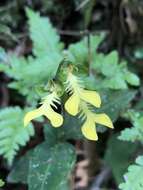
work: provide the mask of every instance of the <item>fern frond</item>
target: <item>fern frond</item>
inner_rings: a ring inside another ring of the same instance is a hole
[[[134,165],[129,166],[128,171],[124,176],[125,182],[119,185],[119,188],[122,190],[142,190],[143,188],[143,156],[139,156],[136,160]]]
[[[122,131],[121,132],[120,136],[118,138],[121,140],[134,142],[137,141],[143,142],[143,115],[141,113],[133,111],[134,110],[129,110],[126,115],[127,118],[131,120],[133,126],[131,128],[127,128]]]
[[[39,98],[37,94],[35,92],[35,88],[40,86],[43,85],[47,84],[47,82],[55,77],[59,65],[63,58],[62,53],[62,49],[63,45],[60,43],[60,39],[59,36],[54,28],[51,24],[49,19],[44,17],[40,17],[39,14],[27,8],[26,12],[29,20],[28,19],[30,34],[30,36],[32,40],[33,44],[33,49],[32,49],[34,56],[29,56],[28,58],[22,57],[24,56],[18,57],[19,56],[13,54],[9,56],[9,55],[5,53],[6,60],[2,59],[3,64],[1,65],[7,65],[7,67],[0,67],[0,70],[4,71],[10,78],[15,79],[9,84],[9,88],[10,87],[17,90],[23,95],[27,96],[27,99],[29,103],[33,102]],[[6,62],[7,64],[4,63]]]
[[[31,123],[30,126],[26,128],[25,129],[23,123],[24,111],[22,110],[18,107],[9,107],[1,110],[0,111],[0,155],[2,155],[6,160],[7,158],[8,163],[11,164],[17,152],[20,148],[20,146],[25,146],[28,141],[29,141],[30,137],[34,135],[34,129]]]
[[[33,42],[33,53],[38,57],[44,55],[49,52],[50,53],[55,53],[53,52],[60,53],[63,48],[63,44],[61,43],[60,42],[60,38],[55,29],[51,24],[49,19],[44,17],[40,17],[40,15],[32,10],[28,8],[27,7],[26,11],[28,18],[29,27],[30,31],[30,36]]]

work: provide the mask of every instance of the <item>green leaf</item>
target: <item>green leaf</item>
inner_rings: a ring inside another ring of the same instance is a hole
[[[1,178],[0,180],[0,187],[3,187],[5,183],[4,182]]]
[[[46,17],[40,17],[40,15],[32,10],[28,8],[26,10],[27,17],[28,15],[28,19],[30,30],[30,36],[33,42],[33,52],[35,56],[41,57],[46,54],[49,53],[49,55],[54,52],[58,54],[60,53],[63,47],[63,44],[60,43],[60,39],[56,31],[51,24],[49,19]]]
[[[126,81],[124,79],[122,74],[120,73],[115,76],[113,77],[115,78],[111,77],[113,78],[106,79],[102,81],[102,85],[104,88],[108,88],[117,90],[122,89],[127,89],[128,87]]]
[[[133,126],[131,128],[127,128],[122,131],[121,132],[120,136],[118,137],[120,140],[127,141],[135,142],[136,141],[143,142],[143,126],[142,128],[143,124],[143,112],[137,112],[133,110],[128,110],[128,111],[125,115],[125,117],[131,120]]]
[[[10,83],[10,85],[9,86],[18,90],[24,95],[28,95],[33,88],[34,91],[33,87],[38,85],[45,84],[47,83],[49,79],[52,79],[55,75],[58,68],[58,66],[61,60],[57,57],[57,53],[56,55],[53,51],[52,56],[48,54],[40,58],[34,59],[30,57],[29,58],[27,61],[24,57],[21,57],[19,58],[13,55],[9,58],[9,61],[11,66],[6,72],[10,77],[15,79],[17,81]],[[22,67],[20,66],[23,65]]]
[[[53,127],[49,124],[44,126],[44,129],[45,139],[47,139],[47,142],[51,144],[54,144],[56,142],[60,142],[64,140],[68,140],[73,139],[77,140],[78,139],[83,139],[83,136],[81,132],[81,121],[77,118],[79,117],[73,117],[66,113],[65,114],[64,121],[63,125],[59,128],[55,128]]]
[[[119,117],[120,113],[124,111],[129,106],[129,102],[135,97],[136,93],[136,91],[132,90],[122,90],[118,91],[108,90],[104,90],[100,91],[100,92],[102,100],[102,104],[100,109],[97,109],[97,113],[98,111],[99,113],[104,112],[108,114],[114,121]]]
[[[85,64],[87,65],[89,57],[88,59],[88,55],[89,52],[88,47],[88,37],[83,38],[80,42],[79,42],[69,45],[68,50],[70,55],[69,57],[72,63],[78,66],[78,65],[82,65],[82,67],[86,65]],[[96,36],[90,35],[89,39],[90,41],[90,48],[91,54],[95,55],[96,50],[99,44],[103,38],[103,36],[101,35],[94,35]]]
[[[29,168],[29,164],[33,151],[34,150],[31,150],[29,151],[19,159],[16,160],[13,164],[13,166],[9,174],[7,179],[9,183],[20,183],[27,184],[28,182],[28,176]]]
[[[102,74],[103,74],[108,77],[114,76],[112,75],[115,74],[116,71],[118,71],[118,63],[117,65],[118,61],[118,55],[116,51],[112,51],[114,52],[109,53],[111,54],[105,55],[102,54],[102,62],[103,60],[105,61],[100,63],[101,65],[100,64]]]
[[[119,185],[119,188],[122,190],[142,190],[143,188],[143,156],[139,156],[136,160],[134,165],[130,165],[128,169],[128,171],[124,176],[124,178],[125,182]]]
[[[18,107],[6,107],[8,108],[1,109],[0,112],[0,155],[3,155],[5,159],[6,158],[9,163],[10,164],[11,164],[14,158],[20,147],[21,146],[25,146],[28,141],[29,141],[30,137],[34,135],[34,130],[32,124],[31,124],[26,128],[24,128],[23,121],[23,119],[25,112]]]
[[[101,54],[96,54],[95,60],[91,66],[95,70],[98,75],[102,75],[103,79],[102,83],[101,81],[101,86],[105,87],[103,88],[118,89],[127,89],[128,87],[127,83],[128,84],[135,86],[139,86],[140,82],[139,77],[135,74],[129,71],[127,65],[128,64],[124,61],[118,63],[118,54],[115,50],[107,55]]]
[[[132,73],[128,71],[127,70],[125,77],[126,81],[130,84],[134,86],[139,86],[140,85],[140,81],[138,76],[133,73]]]
[[[47,190],[48,187],[48,190],[68,190],[68,181],[70,174],[70,173],[73,168],[75,161],[75,152],[72,146],[67,143],[60,143],[52,147],[49,147],[47,143],[43,143],[35,148],[32,157],[30,161],[29,170],[28,182],[29,190]]]
[[[62,53],[62,46],[59,40],[61,40],[60,39],[56,31],[51,24],[48,18],[38,16],[40,15],[29,9],[25,9],[27,10],[26,12],[29,19],[30,35],[31,38],[33,43],[33,51],[34,57],[30,56],[26,58],[22,56],[19,57],[13,53],[13,54],[9,55],[5,53],[5,59],[1,59],[2,63],[0,67],[0,70],[5,72],[9,77],[13,79],[9,84],[9,88],[10,87],[17,90],[23,95],[27,96],[28,103],[32,104],[30,105],[35,105],[35,100],[36,102],[39,97],[37,93],[36,95],[36,87],[47,84],[49,80],[53,79],[55,76],[59,66],[63,58]],[[0,54],[0,57],[4,54]]]
[[[117,183],[118,184],[122,182],[122,177],[125,172],[127,168],[133,160],[132,155],[134,155],[134,154],[137,149],[138,145],[129,143],[126,143],[119,140],[117,138],[118,135],[114,135],[109,139],[108,144],[105,155],[105,160],[106,164],[110,167],[113,173],[115,179]]]
[[[13,79],[9,84],[9,88],[10,87],[19,91],[23,95],[27,96],[28,103],[34,105],[39,97],[36,93],[36,88],[42,85],[47,85],[48,81],[54,78],[58,69],[59,65],[63,59],[62,52],[63,45],[60,43],[60,39],[56,31],[51,24],[48,18],[40,17],[39,14],[27,8],[26,12],[29,19],[30,36],[32,40],[33,44],[33,51],[34,57],[30,56],[26,58],[22,56],[19,57],[13,53],[14,54],[8,55],[4,51],[0,51],[0,60],[2,64],[0,66],[0,70],[5,72],[9,77]]]
[[[64,190],[68,190],[68,178],[71,171],[75,162],[75,151],[73,147],[69,144],[68,143],[64,143],[65,137],[64,139],[62,132],[63,134],[62,128],[61,131],[52,127],[48,125],[45,125],[44,128],[45,142],[39,145],[33,149],[29,151],[18,160],[17,160],[13,163],[13,167],[8,177],[8,182],[13,183],[24,183],[24,184],[28,183],[30,188],[33,190],[34,188],[37,190],[42,188],[46,189],[50,185],[51,189],[55,190],[56,189],[60,190],[60,188]],[[45,181],[46,182],[42,181],[42,177],[44,177]],[[35,179],[36,181],[36,186],[38,187],[33,187],[35,184]],[[46,183],[42,187],[42,182]],[[63,141],[63,143],[60,142]],[[40,175],[35,175],[38,174]]]
[[[66,113],[65,116],[65,120],[63,126],[63,130],[65,134],[65,138],[68,139],[76,139],[74,140],[79,139],[83,139],[83,136],[81,132],[81,122],[78,117],[74,117],[69,115],[69,114]]]

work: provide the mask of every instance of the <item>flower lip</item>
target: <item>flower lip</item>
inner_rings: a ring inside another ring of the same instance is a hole
[[[96,127],[94,121],[89,119],[86,119],[86,120],[81,129],[84,136],[89,140],[97,141],[98,139],[98,137],[96,131]]]
[[[41,106],[38,108],[27,113],[24,118],[24,126],[27,126],[31,120],[32,120],[43,115],[47,117],[50,121],[53,126],[56,127],[60,127],[63,123],[63,119],[62,115],[61,115],[54,110],[58,108],[56,104],[60,105],[59,104],[60,102],[58,97],[56,93],[54,92],[48,95],[49,96],[44,97],[41,103]]]
[[[88,113],[84,123],[83,124],[81,128],[83,135],[89,140],[97,141],[98,140],[98,136],[96,130],[96,123],[99,124],[103,125],[110,128],[114,128],[112,122],[109,117],[105,114],[104,113],[100,114],[93,113],[89,112],[89,115]]]

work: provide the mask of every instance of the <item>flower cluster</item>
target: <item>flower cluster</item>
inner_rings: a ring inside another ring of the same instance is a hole
[[[96,131],[96,123],[101,124],[107,127],[112,128],[113,128],[113,126],[112,122],[108,116],[104,113],[98,114],[95,113],[92,108],[94,107],[99,108],[101,105],[101,99],[99,94],[95,91],[85,90],[81,84],[81,82],[78,77],[76,77],[70,70],[68,73],[66,84],[66,91],[69,95],[70,96],[66,102],[64,107],[66,111],[70,114],[74,116],[79,115],[79,119],[80,117],[83,121],[83,124],[81,128],[83,134],[87,139],[92,140],[98,140],[98,137]],[[55,88],[52,93],[45,97],[44,97],[40,107],[32,111],[28,112],[25,116],[24,121],[24,125],[27,126],[31,120],[43,115],[46,116],[54,127],[60,127],[63,123],[63,116],[55,111],[54,111],[53,107],[57,108],[56,104],[60,105],[60,100],[56,92]]]
[[[98,140],[98,137],[96,131],[96,123],[99,124],[101,124],[107,127],[112,128],[113,128],[113,125],[111,120],[105,113],[99,114],[94,113],[91,106],[94,106],[98,108],[101,106],[101,99],[99,94],[95,91],[93,91],[85,90],[80,83],[80,80],[74,75],[70,72],[69,73],[67,79],[66,85],[67,85],[66,91],[71,95],[65,104],[65,108],[68,113],[74,116],[78,114],[79,112],[79,116],[83,118],[84,122],[81,128],[83,134],[87,139],[92,140]]]

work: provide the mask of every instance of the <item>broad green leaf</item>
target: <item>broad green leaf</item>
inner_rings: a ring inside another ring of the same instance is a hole
[[[143,156],[140,156],[136,159],[135,164],[131,165],[128,167],[128,171],[124,176],[124,180],[125,182],[119,185],[119,188],[122,190],[142,190],[143,188]]]
[[[103,90],[100,92],[102,100],[102,104],[100,109],[97,109],[97,112],[102,113],[100,112],[104,112],[106,113],[115,121],[122,112],[128,107],[131,100],[135,97],[136,93],[136,91],[130,90],[122,90],[118,91],[108,90]]]
[[[81,122],[79,118],[77,117],[73,117],[68,114],[65,114],[65,120],[63,126],[63,130],[65,134],[66,139],[82,139],[83,137],[83,136],[81,132]]]
[[[25,155],[15,162],[11,172],[10,173],[8,177],[8,182],[13,183],[22,183],[27,184],[28,182],[29,189],[36,190],[45,190],[49,189],[47,190],[68,190],[69,188],[69,184],[68,184],[71,171],[72,171],[75,161],[75,151],[71,144],[66,143],[62,143],[58,142],[58,145],[53,139],[53,142],[51,141],[53,136],[55,140],[55,135],[51,132],[49,135],[50,139],[34,148],[33,150],[26,153],[26,155]]]
[[[13,166],[8,176],[8,179],[7,177],[8,182],[13,183],[20,183],[27,184],[28,182],[28,176],[29,168],[29,164],[33,151],[34,150],[31,150],[29,151],[19,159],[16,160],[13,164]]]
[[[52,147],[48,147],[47,143],[43,143],[35,148],[32,157],[30,161],[29,170],[28,182],[29,190],[68,190],[68,181],[75,162],[75,152],[72,146],[66,143],[60,143]]]
[[[65,114],[64,121],[63,126],[62,126],[59,128],[58,129],[53,127],[50,125],[49,124],[44,126],[44,130],[45,138],[47,141],[47,143],[54,144],[52,143],[63,141],[63,139],[67,140],[74,139],[83,139],[83,136],[81,132],[81,123],[80,119],[76,118],[78,117],[73,117],[66,113]]]
[[[125,172],[127,168],[132,162],[134,158],[133,156],[137,149],[138,145],[126,142],[126,143],[121,141],[117,139],[117,135],[114,135],[109,139],[105,155],[105,161],[107,165],[111,168],[113,175],[117,183],[118,184],[122,182],[122,177]]]

